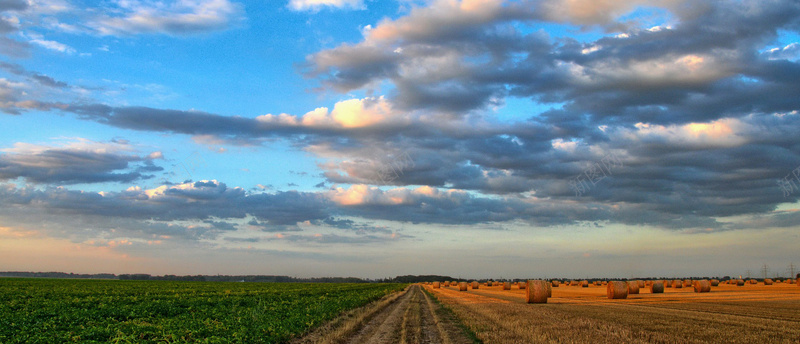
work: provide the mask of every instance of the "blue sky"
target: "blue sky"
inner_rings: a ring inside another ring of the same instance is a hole
[[[775,276],[800,259],[792,243],[798,242],[800,179],[800,93],[800,6],[794,1],[706,1],[444,0],[414,1],[324,0],[238,1],[230,0],[126,1],[10,0],[0,3],[0,270],[181,274],[268,274],[385,277],[403,274],[442,274],[469,277],[738,276],[767,264]]]

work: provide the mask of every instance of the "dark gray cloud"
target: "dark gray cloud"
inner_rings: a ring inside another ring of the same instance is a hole
[[[12,39],[8,38],[9,37],[0,36],[0,54],[16,58],[24,58],[29,57],[30,53],[29,48],[30,48],[30,44]]]
[[[1,14],[4,12],[8,12],[12,11],[16,12],[26,10],[29,6],[28,2],[23,0],[4,0],[0,2],[0,36],[0,50],[0,54],[16,58],[21,58],[28,57],[29,52],[28,50],[29,46],[27,43],[18,41],[5,36],[4,35],[17,32],[19,28],[16,23],[10,21]]]
[[[0,2],[0,12],[7,11],[21,11],[27,9],[29,5],[27,1],[23,0],[4,0]]]
[[[5,153],[0,153],[0,180],[13,180],[17,178],[22,178],[27,182],[36,183],[68,184],[114,182],[126,183],[144,179],[152,178],[153,174],[145,174],[163,170],[163,168],[154,165],[151,158],[116,152],[101,152],[79,148],[36,147],[30,148],[24,146],[14,149],[7,149]]]
[[[80,219],[91,219],[93,232],[110,231],[122,223],[133,232],[145,237],[164,235],[191,238],[212,237],[222,232],[237,231],[236,222],[251,216],[257,225],[297,230],[297,223],[321,220],[329,217],[329,207],[325,198],[315,194],[291,192],[280,192],[272,194],[247,194],[240,188],[230,188],[216,180],[161,187],[149,190],[131,188],[125,191],[97,193],[50,187],[41,189],[32,187],[19,187],[12,184],[1,184],[0,195],[1,214],[13,219],[16,214],[32,213],[26,221],[29,225],[37,223],[36,213]],[[137,233],[135,224],[139,224],[143,227]],[[199,222],[195,225],[184,224],[188,222]],[[77,235],[64,232],[63,236]],[[62,229],[70,226],[55,226]]]
[[[56,80],[49,76],[29,71],[17,64],[9,63],[0,61],[0,69],[6,70],[6,71],[15,75],[26,77],[31,80],[41,85],[54,88],[66,88],[70,86],[65,82]]]
[[[624,36],[605,37],[591,43],[552,37],[539,31],[524,34],[514,23],[534,24],[552,17],[518,7],[532,7],[547,13],[549,1],[492,7],[476,19],[474,14],[459,8],[436,6],[419,10],[399,19],[380,23],[358,44],[347,44],[309,56],[308,74],[321,78],[324,86],[336,91],[345,92],[387,82],[393,85],[393,103],[403,109],[433,109],[446,112],[463,113],[493,105],[507,95],[530,98],[539,102],[564,104],[563,110],[551,116],[556,124],[564,123],[562,117],[588,116],[596,123],[628,123],[640,121],[659,123],[681,123],[695,120],[747,115],[751,111],[790,111],[799,105],[796,97],[790,97],[787,90],[798,89],[797,78],[774,79],[782,75],[768,72],[779,67],[792,75],[797,68],[797,62],[768,60],[758,52],[776,39],[780,30],[797,31],[800,15],[800,8],[795,1],[747,2],[711,1],[693,2],[671,8],[678,22],[674,27],[642,28],[625,28]],[[585,6],[597,6],[597,16],[585,23],[605,22],[615,9],[583,1]],[[622,9],[632,10],[637,2],[629,2]]]
[[[253,145],[281,138],[324,159],[319,165],[327,184],[361,184],[409,187],[421,185],[469,192],[436,198],[418,195],[401,204],[368,201],[331,207],[319,193],[246,194],[243,190],[202,183],[188,188],[173,185],[164,191],[165,199],[183,218],[215,216],[220,219],[258,217],[249,224],[265,231],[296,231],[298,221],[314,221],[330,227],[367,228],[363,225],[335,219],[337,215],[418,223],[467,224],[518,221],[544,226],[596,221],[678,228],[729,228],[720,218],[739,215],[768,215],[781,203],[797,201],[800,191],[785,196],[777,182],[800,165],[800,143],[797,139],[800,79],[797,43],[775,46],[781,32],[799,32],[800,5],[794,1],[707,1],[683,3],[664,1],[671,17],[659,26],[650,28],[615,20],[644,2],[624,1],[611,4],[579,2],[597,11],[555,12],[554,0],[503,4],[483,3],[475,9],[451,8],[449,2],[437,2],[394,20],[385,20],[366,31],[363,43],[346,44],[308,56],[305,73],[320,79],[323,88],[339,92],[376,89],[389,83],[389,98],[369,101],[391,107],[390,115],[369,125],[348,127],[334,122],[308,121],[302,116],[228,117],[204,112],[80,103],[25,103],[38,109],[58,109],[84,119],[123,129],[215,137],[230,144]],[[549,21],[574,24],[590,30],[600,27],[608,33],[599,39],[584,41],[555,37],[543,31],[526,29]],[[492,106],[502,106],[508,98],[525,98],[546,109],[517,115],[528,120],[504,122],[491,119]],[[621,167],[579,193],[569,184],[612,153],[620,159]],[[246,211],[224,206],[208,213],[191,200],[214,201],[230,197]],[[40,85],[57,85],[57,80],[41,75]],[[155,166],[146,162],[132,173],[144,173]],[[385,115],[365,111],[355,118]],[[147,201],[134,210],[147,213]],[[12,93],[14,104],[27,101]],[[174,218],[157,214],[152,216],[167,221]],[[370,197],[382,198],[380,194],[370,190]],[[309,213],[298,218],[297,208]],[[258,199],[260,206],[247,208]]]

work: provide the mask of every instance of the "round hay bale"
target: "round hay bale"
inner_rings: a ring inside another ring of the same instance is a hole
[[[523,290],[526,289],[527,285],[527,283],[525,282],[520,282],[518,285],[519,289]]]
[[[492,281],[488,281],[487,284],[488,287],[492,287],[493,285]]]
[[[511,282],[504,282],[503,284],[503,288],[501,289],[506,290],[510,290],[511,288]]]
[[[686,280],[683,280],[683,287],[691,287],[693,285],[693,281],[688,279],[684,279]]]
[[[550,284],[545,281],[541,280],[530,280],[527,282],[526,297],[526,303],[547,303],[547,299],[551,293],[551,289]]]
[[[626,299],[628,295],[628,286],[627,282],[621,281],[609,281],[607,284],[607,297],[610,299]]]
[[[645,287],[649,287],[655,282],[651,280],[647,280],[646,282],[645,280]]]
[[[694,290],[697,294],[698,293],[710,292],[711,288],[711,283],[707,280],[699,280],[693,282]]]
[[[627,282],[628,292],[627,292],[629,295],[634,294],[639,294],[639,285],[637,281],[629,281]]]
[[[797,280],[797,284],[800,288],[800,278],[798,279]]]
[[[720,283],[719,280],[715,279],[711,279],[713,280],[710,280],[710,285],[713,287],[717,287],[719,284]]]
[[[792,284],[796,282],[792,279],[787,279],[785,282],[788,284]]]
[[[636,281],[638,284],[638,286],[641,290],[641,288],[645,288],[645,282],[642,280],[638,280]]]
[[[735,283],[735,285],[739,286],[743,286],[745,285],[745,281],[742,279],[737,279]]]
[[[657,281],[655,281],[651,283],[650,288],[650,292],[653,293],[664,293],[664,286],[663,282]]]
[[[479,283],[477,281],[473,281],[472,284],[472,289],[479,289]]]
[[[438,282],[433,282],[433,288],[440,288],[440,282],[436,281]]]
[[[451,286],[455,287],[459,285],[459,282],[453,281],[452,283],[451,281]]]
[[[781,279],[777,279],[773,282],[778,283],[782,283],[782,280]]]
[[[450,286],[450,281],[445,281],[443,282],[444,286]]]
[[[749,282],[749,284],[757,284],[758,282],[758,281],[754,279],[750,279]]]
[[[559,287],[560,283],[558,280],[553,280],[551,283],[552,287]]]
[[[764,281],[764,285],[773,285],[773,280],[771,279],[765,279]]]
[[[468,283],[466,282],[460,282],[459,284],[458,282],[459,291],[467,291],[468,285]]]
[[[672,283],[672,287],[678,289],[683,287],[683,285],[682,281],[678,280],[673,280]]]
[[[588,288],[588,284],[589,285],[587,280],[584,280],[580,282],[580,286],[584,288]]]
[[[569,282],[569,286],[577,286],[578,284],[578,282],[574,280],[572,280]]]

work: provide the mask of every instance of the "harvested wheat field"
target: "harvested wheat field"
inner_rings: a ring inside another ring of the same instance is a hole
[[[552,289],[552,297],[544,304],[527,304],[524,291],[516,288],[505,290],[500,286],[460,292],[455,288],[434,289],[429,286],[424,287],[458,316],[465,326],[485,343],[506,343],[577,342],[598,343],[622,342],[631,343],[702,343],[715,342],[738,343],[766,342],[773,343],[797,343],[800,339],[800,288],[793,284],[759,285],[748,284],[742,287],[724,284],[711,288],[711,292],[696,293],[693,288],[665,288],[663,293],[652,294],[649,288],[641,288],[639,294],[628,295],[626,299],[608,299],[606,286],[564,286]]]

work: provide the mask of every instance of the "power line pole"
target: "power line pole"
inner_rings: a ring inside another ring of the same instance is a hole
[[[764,279],[767,279],[768,277],[769,268],[768,267],[765,263],[762,268],[762,274],[764,277]]]
[[[790,276],[789,277],[793,279],[795,278],[795,270],[796,266],[792,263],[790,263],[789,268],[790,272]]]

